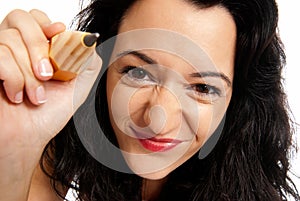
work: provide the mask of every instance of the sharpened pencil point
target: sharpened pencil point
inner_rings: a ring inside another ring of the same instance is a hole
[[[99,33],[91,33],[93,34],[89,34],[85,35],[83,41],[84,45],[87,45],[85,46],[89,47],[93,46],[96,42],[100,35]]]

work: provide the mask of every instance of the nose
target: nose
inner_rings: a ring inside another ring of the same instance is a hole
[[[153,91],[146,106],[143,117],[143,120],[147,126],[153,133],[162,135],[167,134],[179,128],[180,127],[181,113],[181,106],[179,101],[175,94],[171,90],[161,86],[157,86]]]
[[[150,109],[147,108],[147,112],[144,115],[144,120],[146,124],[155,134],[161,133],[164,128],[165,128],[167,119],[167,115],[165,110],[163,106],[159,105],[155,105],[151,107],[149,107]]]

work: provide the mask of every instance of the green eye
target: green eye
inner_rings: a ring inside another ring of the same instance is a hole
[[[135,68],[130,70],[129,69],[128,74],[129,76],[136,79],[143,79],[147,76],[148,76],[147,70],[146,72],[144,69],[139,68]]]
[[[121,72],[124,76],[124,81],[126,80],[127,83],[131,85],[145,86],[150,85],[156,84],[155,80],[151,74],[146,70],[140,67],[132,66],[127,66],[123,68]]]

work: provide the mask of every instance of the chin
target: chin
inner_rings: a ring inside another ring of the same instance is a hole
[[[173,164],[161,164],[160,165],[159,160],[149,160],[149,159],[147,156],[148,160],[140,160],[140,158],[138,156],[137,158],[133,157],[125,157],[125,160],[128,166],[132,171],[135,174],[143,178],[149,179],[152,180],[156,180],[161,179],[167,176],[174,168],[171,168],[175,165]]]
[[[127,152],[125,154],[123,151],[123,155],[126,162],[128,166],[132,171],[135,174],[143,178],[151,180],[156,180],[163,179],[175,169],[182,164],[182,160],[178,160],[178,158],[173,158],[173,160],[168,159],[167,161],[166,158],[161,156],[165,153],[140,154],[131,154]]]
[[[172,171],[168,170],[162,170],[160,171],[151,173],[143,174],[136,174],[139,176],[145,179],[154,180],[159,180],[164,178],[168,176],[168,174]]]

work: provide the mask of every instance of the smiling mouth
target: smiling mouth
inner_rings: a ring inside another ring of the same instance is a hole
[[[152,152],[162,152],[167,151],[175,147],[179,144],[183,142],[183,141],[175,139],[169,138],[163,138],[149,137],[145,137],[145,135],[138,132],[134,129],[131,126],[131,129],[135,135],[142,146],[146,149]]]
[[[169,150],[173,148],[182,142],[182,141],[177,140],[173,139],[165,139],[167,138],[160,139],[154,138],[151,138],[147,139],[138,139],[142,146],[146,149],[153,152],[163,152]]]

